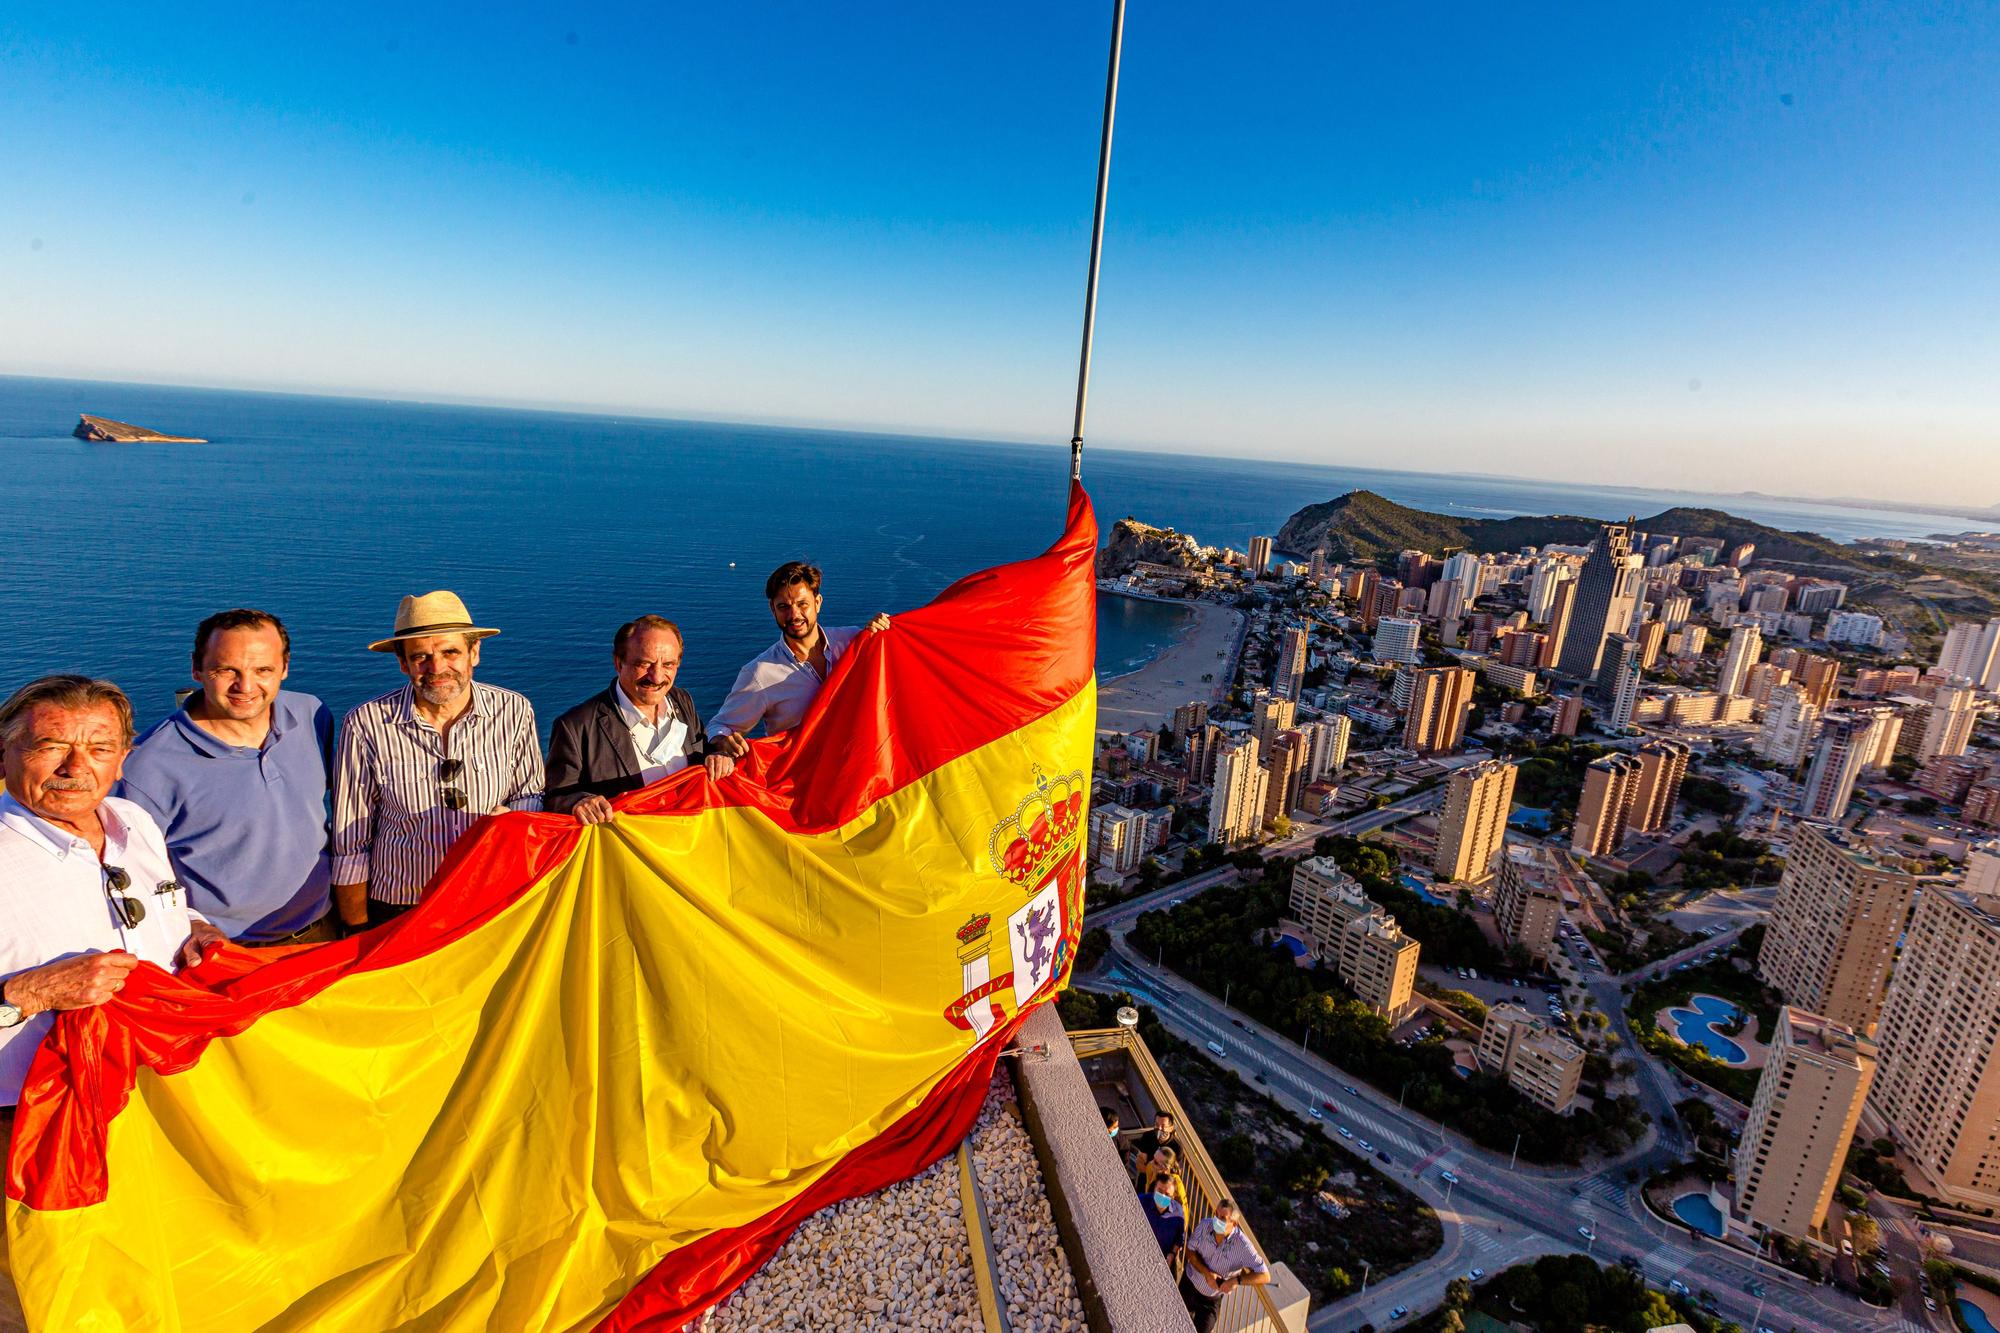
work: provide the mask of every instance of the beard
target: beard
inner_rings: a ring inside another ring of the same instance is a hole
[[[443,675],[434,677],[428,677],[415,685],[416,694],[425,702],[433,706],[443,706],[456,700],[466,688],[466,678],[455,675]]]

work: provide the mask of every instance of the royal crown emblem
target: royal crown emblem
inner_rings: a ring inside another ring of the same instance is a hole
[[[1081,849],[1084,824],[1085,788],[1082,772],[1074,772],[1051,779],[1037,771],[1035,790],[1023,799],[1015,813],[992,830],[988,851],[995,869],[1022,890],[1033,893]]]

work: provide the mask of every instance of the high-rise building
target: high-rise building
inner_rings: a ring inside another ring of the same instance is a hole
[[[1416,618],[1384,617],[1376,625],[1373,637],[1373,655],[1377,661],[1412,665],[1421,661],[1421,650],[1420,646],[1422,622]]]
[[[1656,667],[1664,642],[1667,626],[1660,620],[1650,620],[1641,625],[1636,636],[1640,649],[1640,665],[1642,670],[1652,670]]]
[[[1796,1239],[1818,1239],[1876,1068],[1877,1048],[1844,1025],[1791,1005],[1782,1009],[1735,1160],[1736,1211],[1753,1226]]]
[[[2000,908],[2000,840],[1991,840],[1968,848],[1963,878],[1960,885],[1962,891],[1976,898],[1994,900],[1980,905],[1984,908]]]
[[[1345,764],[1351,736],[1351,720],[1344,715],[1334,715],[1299,728],[1306,733],[1311,744],[1305,780],[1309,782],[1319,782],[1338,772]]]
[[[1963,891],[1927,887],[1915,914],[1884,1006],[1879,1033],[1881,1060],[1871,1103],[1896,1140],[1941,1197],[1975,1208],[2000,1208],[2000,900]]]
[[[1454,770],[1448,778],[1432,863],[1434,872],[1442,882],[1483,883],[1492,876],[1495,857],[1502,847],[1517,774],[1514,765],[1495,758]]]
[[[1874,649],[1880,647],[1884,640],[1885,628],[1881,616],[1870,613],[1855,611],[1835,611],[1828,616],[1825,631],[1827,644]]]
[[[1289,897],[1290,914],[1310,935],[1324,956],[1337,952],[1339,936],[1349,923],[1378,909],[1357,881],[1328,856],[1316,856],[1302,861],[1294,868]]]
[[[1804,688],[1796,684],[1786,684],[1775,689],[1752,748],[1758,756],[1786,768],[1795,767],[1806,757],[1817,731],[1820,710],[1809,701]]]
[[[1259,746],[1254,737],[1245,737],[1232,741],[1224,741],[1217,747],[1209,813],[1209,842],[1230,845],[1254,838],[1261,829],[1270,773],[1259,764]]]
[[[1457,666],[1422,669],[1414,674],[1403,746],[1421,755],[1449,754],[1456,751],[1463,742],[1466,718],[1472,703],[1475,679],[1472,671]]]
[[[1204,701],[1191,701],[1175,709],[1170,729],[1177,743],[1185,746],[1188,736],[1208,723],[1209,704]]]
[[[1379,577],[1374,570],[1361,570],[1353,578],[1354,591],[1350,594],[1364,630],[1372,633],[1376,628],[1380,615],[1378,596]]]
[[[1952,625],[1947,632],[1937,663],[1938,674],[1947,677],[1964,677],[1980,688],[1989,690],[2000,689],[2000,617],[1984,623],[1964,622]]]
[[[1541,669],[1554,670],[1563,655],[1575,609],[1578,580],[1572,577],[1555,583],[1546,620],[1546,637],[1542,656],[1536,665]]]
[[[1272,551],[1272,538],[1265,536],[1252,536],[1249,545],[1249,563],[1253,577],[1259,577],[1268,570]]]
[[[1584,1055],[1582,1049],[1517,1004],[1502,1003],[1489,1007],[1476,1048],[1477,1062],[1488,1072],[1504,1076],[1515,1090],[1543,1108],[1564,1115],[1572,1108],[1580,1084]]]
[[[1613,754],[1598,759],[1587,767],[1572,830],[1571,847],[1579,856],[1602,857],[1615,855],[1625,836],[1640,772],[1639,761],[1631,755]]]
[[[1322,546],[1315,549],[1311,554],[1308,569],[1308,578],[1315,585],[1323,583],[1330,575],[1331,569],[1326,548]]]
[[[1379,907],[1347,923],[1338,937],[1337,969],[1362,1003],[1396,1023],[1412,1009],[1414,984],[1420,955],[1420,943],[1402,931],[1394,917]]]
[[[1692,614],[1692,600],[1686,593],[1671,593],[1662,600],[1659,620],[1668,632],[1678,631],[1684,627]]]
[[[1494,646],[1494,656],[1505,665],[1525,669],[1537,668],[1546,643],[1546,634],[1524,629],[1508,629],[1500,632]]]
[[[1690,659],[1699,657],[1705,650],[1708,629],[1704,625],[1687,624],[1676,629],[1669,637],[1666,650],[1669,656],[1679,659]]]
[[[1544,556],[1536,562],[1530,577],[1527,600],[1527,613],[1531,621],[1538,624],[1548,624],[1559,584],[1573,580],[1576,567],[1568,561]]]
[[[1305,628],[1298,626],[1286,627],[1282,635],[1272,682],[1273,688],[1293,702],[1299,699],[1307,663],[1308,635]]]
[[[1638,642],[1629,635],[1614,634],[1606,637],[1597,685],[1605,701],[1604,728],[1614,734],[1622,732],[1630,726],[1637,705],[1642,675],[1640,663],[1641,651]]]
[[[1422,588],[1430,586],[1436,579],[1435,563],[1430,555],[1422,551],[1406,548],[1398,555],[1398,577],[1407,587]]]
[[[1744,693],[1744,687],[1750,667],[1757,663],[1762,651],[1762,632],[1754,625],[1742,625],[1733,630],[1718,671],[1717,693],[1726,696]]]
[[[1904,720],[1902,714],[1893,707],[1885,705],[1872,705],[1853,710],[1853,714],[1868,720],[1870,727],[1867,748],[1868,752],[1862,766],[1864,771],[1883,769],[1891,764],[1898,749]]]
[[[1627,525],[1606,525],[1580,571],[1570,621],[1556,669],[1562,674],[1578,680],[1591,681],[1597,676],[1606,635],[1626,629],[1643,579],[1643,557],[1631,553]]]
[[[1277,735],[1268,751],[1268,767],[1269,773],[1263,818],[1267,822],[1286,816],[1296,805],[1304,768],[1308,755],[1308,741],[1298,730],[1286,730]]]
[[[1213,780],[1216,758],[1219,747],[1226,733],[1216,724],[1204,722],[1201,726],[1189,729],[1184,742],[1188,783],[1195,786],[1207,786]]]
[[[1873,752],[1876,726],[1873,718],[1846,714],[1830,714],[1824,721],[1813,759],[1801,789],[1799,814],[1805,818],[1838,822],[1845,816],[1855,784]]]
[[[1806,691],[1809,701],[1822,711],[1829,707],[1837,692],[1840,669],[1838,660],[1824,655],[1802,652],[1797,655],[1793,665],[1794,678]]]
[[[1580,726],[1583,702],[1580,692],[1573,692],[1568,694],[1555,696],[1550,734],[1557,736],[1576,736]]]
[[[1739,695],[1731,697],[1747,697],[1755,711],[1760,714],[1770,706],[1771,695],[1779,686],[1791,683],[1791,669],[1771,662],[1759,662],[1749,668]]]
[[[1279,733],[1293,728],[1296,720],[1296,702],[1289,698],[1269,693],[1253,705],[1253,732],[1258,742],[1261,754],[1268,754]]]
[[[1499,863],[1499,878],[1495,898],[1495,915],[1504,940],[1520,946],[1537,959],[1546,960],[1554,953],[1556,934],[1562,919],[1563,896],[1561,889],[1564,868],[1556,864],[1562,854],[1545,843],[1506,846]]]
[[[1780,992],[1786,1002],[1809,1010],[1864,1035],[1873,1035],[1880,1015],[1896,941],[1904,928],[1916,882],[1911,873],[1878,857],[1862,840],[1834,824],[1802,820],[1794,826],[1788,857],[1758,959],[1758,975]]]
[[[1632,806],[1626,820],[1627,830],[1636,833],[1656,833],[1671,825],[1690,756],[1689,746],[1672,740],[1656,739],[1647,742],[1635,753],[1639,767],[1636,781],[1631,785]]]
[[[1147,839],[1148,816],[1141,812],[1113,803],[1095,806],[1090,811],[1088,830],[1088,856],[1092,865],[1122,877],[1136,872],[1150,846]]]
[[[1974,685],[1968,680],[1959,676],[1937,686],[1926,717],[1917,752],[1918,762],[1924,763],[1936,758],[1960,755],[1965,752],[1978,716]]]

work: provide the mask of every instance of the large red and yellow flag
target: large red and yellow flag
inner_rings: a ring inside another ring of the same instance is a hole
[[[617,821],[590,829],[551,814],[485,820],[454,849],[418,912],[366,936],[268,958],[229,948],[181,978],[144,966],[109,1005],[63,1015],[35,1058],[5,1175],[12,1265],[32,1327],[43,1330],[509,1330],[670,1327],[715,1303],[746,1278],[811,1210],[920,1171],[964,1137],[1010,1031],[1065,980],[1083,912],[1083,840],[1094,723],[1094,519],[1082,490],[1073,489],[1064,537],[1042,557],[968,577],[844,657],[800,728],[756,745],[735,775],[716,785],[694,768],[623,800]]]

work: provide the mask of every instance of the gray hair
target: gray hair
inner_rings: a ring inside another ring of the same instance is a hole
[[[123,745],[130,747],[134,734],[133,710],[128,695],[115,683],[78,674],[56,674],[37,679],[20,688],[0,706],[0,744],[11,748],[19,739],[29,713],[38,706],[46,705],[67,709],[80,709],[108,706],[118,715]]]

